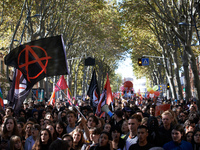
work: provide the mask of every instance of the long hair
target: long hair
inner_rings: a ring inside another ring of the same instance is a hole
[[[21,149],[19,150],[23,150],[23,145],[20,137],[15,135],[13,135],[10,139],[10,150],[15,150],[15,143],[19,141],[21,142]]]
[[[42,146],[41,135],[42,131],[47,131],[49,135],[49,138],[47,144],[49,147],[52,142],[52,139],[50,131],[47,129],[42,129],[40,132],[39,136],[36,140],[34,146],[33,144],[32,150],[42,150]]]
[[[57,135],[56,130],[53,124],[47,124],[46,129],[47,127],[47,126],[51,126],[54,130],[52,137],[52,141],[55,141],[57,139]],[[50,132],[51,132],[51,131],[50,130]]]
[[[81,129],[80,128],[76,128],[76,129],[72,131],[72,138],[75,132],[77,132],[81,134],[81,138],[79,142],[78,141],[78,145],[74,145],[76,146],[76,148],[82,147],[82,146],[85,142],[83,135],[83,133]],[[75,144],[74,141],[73,144]]]
[[[17,123],[14,117],[8,116],[5,121],[3,126],[2,137],[4,139],[9,139],[9,135],[8,137],[9,133],[6,127],[6,126],[8,123],[8,122],[10,119],[13,120],[14,126],[13,130],[11,134],[11,135],[15,135],[19,136],[18,127],[17,128]]]
[[[20,132],[19,135],[22,139],[23,136],[25,136],[24,123],[22,122],[18,122],[17,125],[19,124],[21,126],[22,130],[21,134]]]
[[[63,132],[61,134],[61,138],[66,132],[66,128],[63,122],[62,121],[58,121],[57,123],[56,121],[55,127],[55,129],[57,125],[59,125],[62,129],[63,127]],[[59,136],[59,135],[57,131],[55,130],[55,131],[57,135],[58,138]]]

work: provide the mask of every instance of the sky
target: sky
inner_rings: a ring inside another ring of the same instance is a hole
[[[122,79],[126,78],[127,77],[132,77],[133,78],[134,77],[133,73],[132,69],[133,71],[132,62],[130,56],[131,55],[127,55],[126,59],[123,61],[119,61],[118,65],[119,64],[117,71],[116,69],[115,72],[121,74],[122,75]]]

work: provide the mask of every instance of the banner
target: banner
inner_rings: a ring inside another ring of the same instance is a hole
[[[52,76],[68,74],[68,71],[66,57],[66,53],[64,47],[62,36],[56,36],[52,37],[44,38],[41,39],[29,42],[14,49],[5,57],[5,64],[9,66],[12,66],[20,70],[23,74],[28,83],[28,86],[32,86],[36,83],[41,80],[45,77]]]
[[[169,104],[161,104],[163,105],[156,106],[155,112],[155,116],[160,116],[164,111],[169,110],[171,105]]]
[[[21,108],[21,104],[22,105],[25,99],[28,95],[32,87],[30,84],[28,87],[28,83],[27,81],[24,77],[20,70],[16,69],[15,69],[13,78],[12,83],[12,84],[9,91],[7,97],[8,102],[9,100],[9,105],[12,106],[16,114]]]
[[[100,96],[100,92],[98,86],[96,74],[95,69],[94,69],[92,77],[89,88],[87,92],[87,94],[90,98],[91,103],[93,107],[97,107],[99,98]]]

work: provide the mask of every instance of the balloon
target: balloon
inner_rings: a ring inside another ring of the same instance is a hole
[[[133,83],[131,81],[128,81],[124,82],[124,87],[127,87],[129,89],[133,87]]]
[[[154,91],[157,91],[159,89],[158,85],[155,85],[153,88]]]
[[[155,91],[154,94],[157,98],[160,94],[160,92],[159,91]]]
[[[150,90],[149,92],[150,94],[154,94],[154,90]]]
[[[151,89],[152,91],[152,88],[150,87],[146,89],[148,90],[146,91],[150,92]]]
[[[154,94],[152,94],[148,95],[152,98],[154,97]]]

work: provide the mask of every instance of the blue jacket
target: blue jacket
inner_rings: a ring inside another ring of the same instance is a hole
[[[173,141],[167,142],[169,143],[164,144],[163,148],[166,150],[193,150],[192,144],[183,140],[182,140],[180,144],[178,144]]]
[[[32,136],[30,136],[26,139],[25,143],[24,150],[31,150],[35,142],[36,141],[34,141]]]

